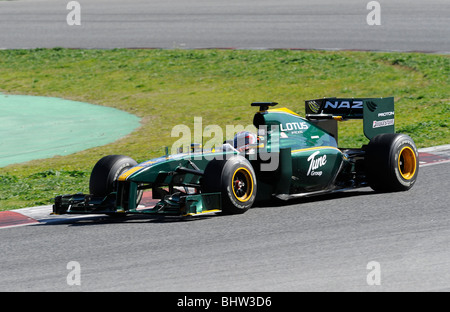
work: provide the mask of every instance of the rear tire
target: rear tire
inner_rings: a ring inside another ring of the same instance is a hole
[[[405,191],[410,189],[415,183],[418,175],[419,167],[418,151],[413,140],[408,135],[402,134],[395,134],[390,133],[379,135],[371,139],[366,149],[365,166],[367,176],[370,187],[376,191],[382,192]]]
[[[204,193],[221,192],[222,212],[229,214],[238,214],[246,212],[254,204],[257,189],[255,173],[249,161],[240,155],[237,155],[227,160],[213,160],[209,162],[206,168],[202,182],[202,190]]]

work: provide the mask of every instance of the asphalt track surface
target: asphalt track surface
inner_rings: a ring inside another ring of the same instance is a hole
[[[15,1],[0,1],[0,48],[35,48],[39,47],[100,48],[284,48],[311,49],[348,49],[404,51],[450,52],[450,2],[446,0],[414,0],[378,1],[381,7],[380,16],[381,25],[370,26],[367,22],[369,0],[319,0],[315,1],[297,0],[226,0],[150,0],[80,0],[80,26],[68,26],[67,17],[71,10],[67,9],[68,0],[19,0]]]
[[[408,192],[376,194],[368,188],[312,199],[307,199],[253,208],[243,215],[199,217],[186,220],[177,218],[156,219],[142,216],[131,216],[123,220],[100,216],[56,221],[25,226],[0,229],[0,291],[205,291],[209,292],[244,291],[289,291],[450,291],[450,221],[448,204],[450,200],[449,183],[450,162],[421,167],[417,184]],[[366,266],[373,261],[380,263],[381,285],[367,285],[367,277],[371,270]],[[80,285],[68,285],[67,278],[71,270],[66,267],[72,260],[80,264]]]

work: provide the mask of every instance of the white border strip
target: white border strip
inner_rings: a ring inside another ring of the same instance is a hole
[[[448,145],[443,145],[431,147],[419,149],[418,151],[421,152],[437,152],[442,151],[449,150],[449,154],[450,152],[450,144],[446,144]]]

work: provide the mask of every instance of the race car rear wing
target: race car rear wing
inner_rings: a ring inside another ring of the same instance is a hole
[[[394,97],[389,97],[385,98],[325,98],[305,101],[305,110],[307,119],[315,122],[320,126],[333,134],[337,140],[337,121],[341,121],[351,119],[363,119],[363,124],[364,134],[369,140],[379,134],[386,133],[395,133],[394,116]]]

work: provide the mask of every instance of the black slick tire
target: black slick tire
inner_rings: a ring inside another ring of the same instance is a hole
[[[390,134],[381,134],[371,139],[366,149],[365,168],[368,181],[371,188],[379,192],[384,192],[405,191],[410,189],[415,183],[417,179],[419,168],[419,163],[418,152],[414,142],[408,135],[402,134],[388,133]]]
[[[102,158],[97,162],[93,169],[91,173],[89,187],[90,193],[95,196],[102,197],[106,196],[112,192],[116,190],[116,182],[119,176],[124,172],[133,166],[137,165],[137,162],[131,158],[127,156],[119,155],[110,155]]]
[[[204,193],[221,192],[222,212],[226,214],[238,214],[246,212],[254,203],[256,196],[257,186],[255,173],[249,161],[243,156],[237,155],[225,160],[214,160],[210,161],[205,169],[204,176],[202,182],[202,190]]]

